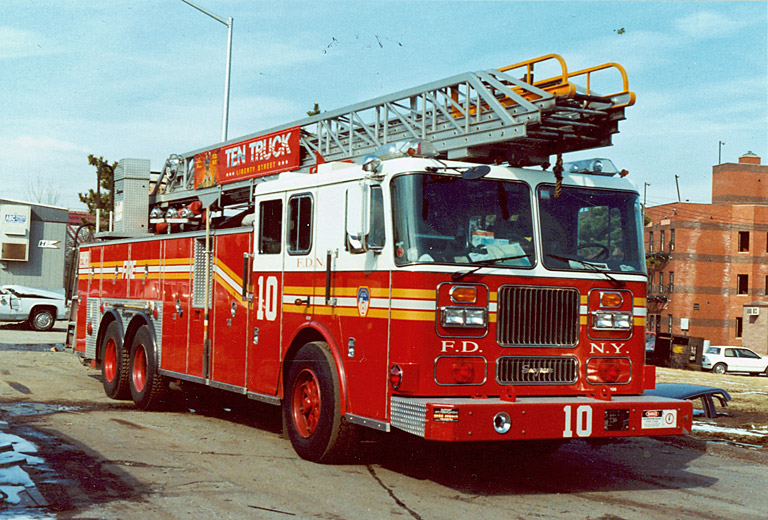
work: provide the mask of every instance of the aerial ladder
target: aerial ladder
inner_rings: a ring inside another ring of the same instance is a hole
[[[199,200],[215,198],[219,208],[246,202],[253,196],[255,184],[269,179],[270,175],[195,186],[195,158],[265,135],[277,134],[288,129],[296,129],[300,140],[300,159],[296,171],[311,172],[324,162],[355,160],[372,153],[384,145],[406,139],[426,139],[434,145],[441,159],[549,168],[550,156],[611,145],[612,134],[618,133],[618,122],[624,119],[624,109],[635,103],[635,93],[629,90],[626,71],[618,63],[607,63],[570,73],[562,56],[550,54],[502,68],[466,73],[316,115],[191,152],[171,155],[164,165],[149,201],[150,207],[165,208],[184,205]],[[595,77],[618,74],[618,92],[600,94],[594,90]],[[535,78],[534,70],[544,65],[559,72],[544,79]]]

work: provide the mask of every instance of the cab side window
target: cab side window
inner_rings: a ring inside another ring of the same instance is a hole
[[[259,254],[279,254],[281,250],[282,222],[282,200],[273,200],[261,202],[259,206],[259,223],[258,250]]]
[[[290,197],[288,204],[288,239],[287,252],[292,255],[304,255],[310,252],[312,244],[312,196],[309,194],[301,194]]]

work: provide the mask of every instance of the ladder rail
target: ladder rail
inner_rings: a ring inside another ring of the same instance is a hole
[[[183,192],[193,201],[201,190],[192,190],[194,171],[190,164],[198,154],[215,152],[257,137],[298,127],[302,151],[299,169],[305,171],[322,162],[354,159],[372,153],[382,145],[407,138],[430,139],[441,155],[450,159],[471,157],[489,161],[507,158],[512,165],[546,164],[546,155],[610,144],[610,135],[618,131],[618,121],[624,118],[623,109],[635,102],[634,93],[629,90],[626,72],[622,66],[613,62],[570,72],[563,58],[554,53],[498,69],[465,73],[312,116],[307,118],[180,155],[186,162],[180,179],[165,179],[165,191],[153,197],[160,203],[185,199]],[[608,71],[618,71],[621,80],[619,92],[603,96],[594,92],[594,79]],[[554,76],[538,81],[534,80],[534,68],[546,62],[554,63],[559,72]],[[238,181],[221,187],[223,191],[235,189],[242,184]],[[586,81],[585,87],[577,87],[573,80]]]

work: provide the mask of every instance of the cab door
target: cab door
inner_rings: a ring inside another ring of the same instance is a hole
[[[261,195],[255,199],[255,219],[251,276],[247,284],[253,303],[250,307],[249,316],[249,327],[247,342],[247,391],[272,396],[277,394],[280,368],[281,336],[281,324],[283,317],[282,299],[283,289],[283,256],[286,248],[283,239],[285,232],[285,193]]]

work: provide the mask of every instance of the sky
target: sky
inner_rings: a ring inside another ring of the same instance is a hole
[[[695,202],[711,202],[711,167],[752,151],[768,164],[768,1],[728,1],[597,1],[323,1],[193,0],[223,18],[234,18],[229,126],[229,139],[302,119],[315,103],[327,111],[465,72],[498,68],[553,52],[562,55],[571,71],[613,61],[626,67],[630,88],[638,95],[611,147],[565,155],[565,161],[588,157],[608,157],[627,171],[651,206],[679,200]],[[58,0],[1,0],[0,15],[0,197],[84,209],[76,195],[96,186],[96,169],[87,163],[89,153],[113,161],[128,157],[150,159],[153,171],[160,170],[169,154],[187,152],[218,143],[221,137],[227,27],[178,0],[132,1]]]

